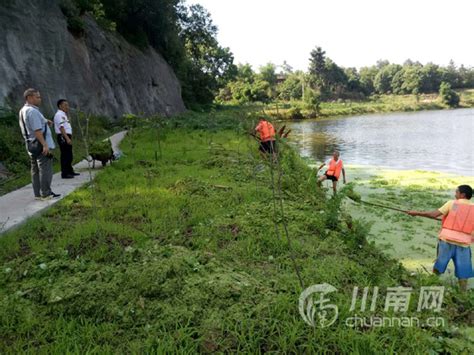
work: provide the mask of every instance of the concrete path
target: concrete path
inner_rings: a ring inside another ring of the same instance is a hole
[[[44,201],[38,201],[34,199],[32,185],[30,184],[0,197],[0,234],[6,231],[18,226],[34,215],[48,208],[81,186],[89,181],[88,162],[84,160],[74,165],[74,170],[82,174],[72,179],[61,179],[61,172],[54,174],[51,186],[53,192],[61,194],[60,198]],[[122,131],[110,137],[114,152],[119,152],[118,145],[126,135],[126,131]],[[92,169],[92,177],[102,169],[102,164],[96,160],[95,169]]]

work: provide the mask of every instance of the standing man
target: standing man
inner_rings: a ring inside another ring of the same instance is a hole
[[[259,149],[262,154],[266,154],[270,153],[275,157],[276,149],[275,134],[275,130],[272,124],[263,118],[261,118],[255,129],[256,133],[258,133],[260,140],[260,144]]]
[[[73,160],[72,137],[72,128],[67,115],[69,111],[69,105],[68,101],[64,99],[60,99],[57,103],[58,110],[54,117],[54,122],[55,132],[57,135],[57,139],[60,149],[61,155],[60,159],[61,165],[61,177],[64,179],[69,179],[81,174],[74,172],[72,165]]]
[[[51,153],[55,146],[49,126],[53,123],[50,121],[46,120],[37,107],[41,104],[41,97],[38,90],[29,88],[24,92],[25,104],[19,113],[19,123],[25,142],[30,159],[32,182],[35,199],[42,200],[46,200],[61,196],[51,191],[51,184],[53,173],[53,156]]]
[[[345,170],[343,164],[342,159],[339,159],[340,155],[339,151],[335,150],[333,154],[333,157],[324,163],[319,167],[317,171],[318,171],[327,164],[327,171],[323,175],[318,178],[318,185],[320,186],[322,182],[327,179],[331,180],[333,183],[333,193],[336,194],[337,188],[337,183],[339,179],[341,171],[343,175],[343,182],[345,185],[346,181]]]
[[[461,291],[467,291],[467,280],[474,276],[471,259],[471,251],[470,246],[474,239],[474,205],[470,200],[472,196],[472,188],[468,185],[460,185],[455,192],[455,200],[451,200],[447,202],[440,208],[431,212],[425,211],[408,211],[407,213],[412,216],[437,217],[443,215],[442,224],[442,228],[439,234],[438,248],[437,258],[433,267],[433,272],[438,275],[444,273],[450,260],[453,259],[455,270],[455,276],[458,278]]]

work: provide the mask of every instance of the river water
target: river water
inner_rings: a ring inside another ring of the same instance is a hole
[[[319,163],[329,158],[335,149],[339,150],[345,164],[368,165],[397,169],[438,171],[452,173],[459,175],[474,176],[474,109],[458,109],[454,110],[427,111],[408,113],[375,114],[338,118],[286,122],[287,126],[291,128],[290,142],[298,148],[302,156],[310,157]]]

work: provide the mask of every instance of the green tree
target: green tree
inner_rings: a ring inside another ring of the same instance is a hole
[[[278,90],[279,94],[279,98],[285,100],[296,100],[302,98],[303,88],[304,73],[300,71],[287,75],[286,79],[279,85]]]
[[[326,58],[324,75],[325,89],[322,93],[332,93],[335,97],[339,97],[343,94],[347,87],[348,79],[343,69],[334,62],[329,58]]]
[[[236,81],[234,82],[229,84],[230,90],[232,94],[231,96],[232,96],[233,101],[235,101],[239,103],[244,103],[252,101],[252,84],[247,82],[241,81]]]
[[[439,94],[443,103],[444,103],[451,107],[457,107],[459,104],[460,100],[459,96],[452,88],[450,84],[446,82],[442,82],[440,86]]]
[[[325,51],[323,51],[321,47],[317,47],[311,51],[310,56],[309,72],[310,86],[314,88],[320,89],[322,92],[326,87],[326,62]]]
[[[277,80],[276,65],[272,63],[267,63],[267,64],[259,68],[259,73],[258,78],[263,81],[267,82],[269,85],[268,93],[269,99],[275,99],[277,96]]]
[[[255,80],[255,73],[252,68],[250,64],[246,63],[247,64],[239,64],[237,67],[237,73],[236,75],[237,79],[243,81],[251,83]]]
[[[393,93],[398,94],[418,94],[422,92],[423,73],[421,65],[404,65],[401,70],[396,73],[393,77],[392,82],[392,89]]]
[[[356,68],[345,68],[344,71],[347,78],[347,90],[348,90],[353,93],[363,94],[364,93],[364,89],[361,80],[360,75],[357,70]]]
[[[259,70],[259,76],[262,80],[266,81],[272,86],[276,85],[277,79],[276,69],[276,65],[270,62],[265,65],[260,67]]]
[[[273,99],[271,86],[267,81],[260,78],[257,78],[253,83],[251,86],[251,101],[264,102],[269,102],[272,97]]]
[[[427,63],[421,70],[421,92],[426,93],[436,92],[439,90],[442,78],[442,72],[439,66],[432,63]]]
[[[293,67],[286,62],[286,59],[281,66],[280,65],[281,71],[280,73],[284,75],[288,75],[293,73]]]
[[[217,28],[213,23],[210,15],[200,4],[195,4],[180,12],[180,25],[181,29],[180,36],[182,39],[187,56],[187,63],[186,70],[188,87],[186,91],[183,90],[183,95],[189,103],[194,101],[201,104],[211,103],[219,89],[225,86],[228,81],[237,75],[237,69],[233,63],[233,55],[228,48],[222,48],[219,44],[216,38],[217,34]]]
[[[422,74],[421,68],[418,66],[409,66],[404,68],[403,73],[403,77],[402,92],[409,94],[418,94],[421,92]]]
[[[387,64],[380,69],[375,77],[373,82],[375,91],[380,94],[384,94],[392,92],[392,81],[397,72],[403,68],[399,65],[395,64]]]
[[[450,61],[448,65],[443,71],[442,80],[450,84],[452,88],[457,88],[461,87],[461,85],[458,71],[456,66],[453,60],[450,60]]]
[[[375,92],[375,88],[374,84],[375,78],[378,72],[378,68],[374,66],[370,66],[372,67],[362,67],[359,72],[361,86],[364,93],[364,94],[369,95],[373,94]]]

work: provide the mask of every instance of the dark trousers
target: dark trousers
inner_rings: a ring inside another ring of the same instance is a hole
[[[64,176],[73,174],[74,172],[72,165],[73,159],[73,150],[72,145],[69,145],[61,134],[57,134],[57,139],[59,144],[60,150],[61,175],[64,177]],[[72,135],[68,135],[69,138],[72,138]]]
[[[34,192],[35,197],[45,197],[51,195],[51,185],[53,173],[53,161],[51,153],[47,156],[40,154],[37,158],[33,158],[29,153],[31,164],[31,168],[32,184]]]

